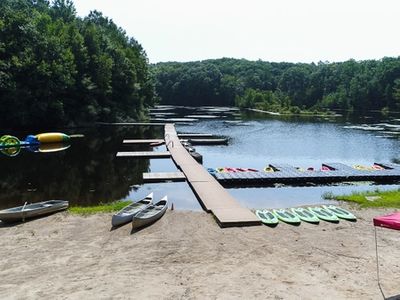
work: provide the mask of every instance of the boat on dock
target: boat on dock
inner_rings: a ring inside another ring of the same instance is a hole
[[[132,221],[134,215],[140,212],[150,206],[153,202],[153,193],[151,193],[144,198],[125,207],[115,214],[113,216],[111,222],[113,227],[116,227]]]
[[[28,204],[26,203],[22,206],[6,209],[0,211],[0,220],[3,222],[13,222],[24,221],[27,219],[43,216],[63,210],[67,209],[69,205],[69,201],[59,200],[50,200],[36,203]]]
[[[132,222],[132,228],[134,229],[143,227],[151,224],[155,222],[163,216],[166,211],[168,207],[168,201],[167,196],[166,196],[156,203],[149,206],[142,210],[133,217]]]

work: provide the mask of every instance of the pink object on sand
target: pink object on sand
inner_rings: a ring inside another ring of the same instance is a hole
[[[400,212],[396,212],[398,213],[395,213],[383,216],[375,217],[373,220],[374,226],[384,227],[387,228],[396,230],[400,230]]]

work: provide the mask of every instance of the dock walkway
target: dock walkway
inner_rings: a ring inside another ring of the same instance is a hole
[[[213,213],[221,227],[236,226],[261,225],[260,220],[248,209],[243,207],[216,181],[214,177],[209,174],[201,165],[197,163],[180,142],[180,141],[173,124],[167,124],[165,127],[165,140],[167,148],[170,152],[171,156],[178,168],[180,168],[185,175],[190,186],[207,212]]]

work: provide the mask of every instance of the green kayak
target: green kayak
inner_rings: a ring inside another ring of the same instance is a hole
[[[322,207],[332,212],[333,213],[338,217],[342,219],[350,220],[355,221],[357,218],[350,212],[343,208],[337,207],[333,205],[323,205]]]
[[[278,219],[284,222],[292,224],[297,224],[301,222],[301,220],[295,215],[289,211],[285,209],[273,209],[272,212]]]
[[[267,210],[256,210],[256,214],[259,219],[265,224],[269,225],[273,225],[278,224],[279,221],[276,216],[269,211]]]
[[[296,207],[298,208],[293,208],[291,209],[292,213],[298,217],[299,217],[300,220],[311,223],[319,223],[319,219],[314,213],[307,209],[300,207]]]
[[[328,210],[321,207],[309,207],[308,209],[316,215],[319,219],[332,222],[339,222],[339,220],[337,216],[335,214]]]

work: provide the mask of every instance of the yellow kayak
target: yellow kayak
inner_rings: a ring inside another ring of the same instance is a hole
[[[53,132],[49,132],[51,133],[45,133],[37,134],[36,136],[37,140],[41,143],[58,143],[67,142],[71,139],[70,138],[68,135],[61,133]]]

